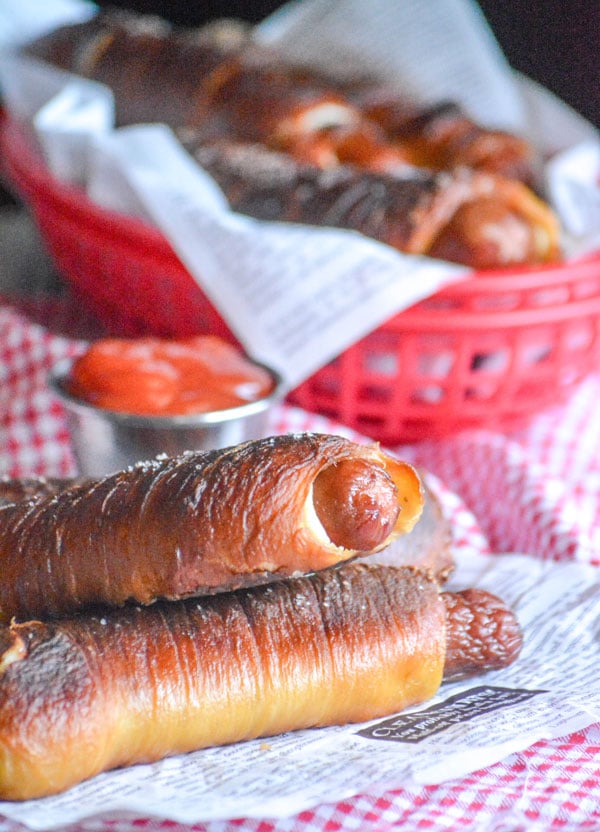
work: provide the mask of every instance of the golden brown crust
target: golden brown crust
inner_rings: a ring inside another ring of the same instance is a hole
[[[412,467],[382,453],[377,446],[358,445],[343,438],[321,434],[299,434],[269,438],[226,449],[154,460],[96,481],[89,481],[53,495],[0,508],[0,620],[63,614],[94,604],[120,605],[131,599],[146,604],[158,598],[177,598],[240,587],[326,567],[370,551],[334,545],[326,535],[312,500],[312,486],[321,471],[343,460],[358,459],[385,471],[392,480],[400,510],[392,531],[369,550],[381,549],[393,538],[412,529],[421,512],[423,500],[420,481]],[[361,545],[364,541],[360,535],[354,538]],[[346,543],[353,536],[350,527]]]
[[[541,264],[556,260],[559,255],[560,228],[556,217],[546,204],[521,182],[480,174],[477,197],[458,205],[445,224],[432,229],[434,233],[429,235],[426,251],[432,256],[457,262],[468,263],[475,268],[483,270],[522,263]]]
[[[185,602],[163,602],[147,608],[131,607],[45,624],[36,621],[0,629],[0,798],[25,799],[58,792],[103,770],[140,761],[156,760],[171,754],[302,728],[367,720],[395,712],[432,696],[441,682],[445,647],[445,612],[435,581],[414,570],[353,564],[307,577]]]

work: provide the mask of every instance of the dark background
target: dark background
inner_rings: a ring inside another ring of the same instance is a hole
[[[593,0],[480,0],[479,4],[504,52],[512,66],[542,84],[568,103],[598,127],[600,127],[600,3]]]
[[[479,0],[479,4],[511,65],[545,86],[572,106],[600,128],[600,3],[594,0]],[[221,16],[237,17],[256,23],[283,4],[280,0],[230,0],[224,3],[217,0],[121,0],[113,0],[110,4],[145,12],[160,14],[173,22],[196,25]],[[110,5],[101,0],[99,5]]]

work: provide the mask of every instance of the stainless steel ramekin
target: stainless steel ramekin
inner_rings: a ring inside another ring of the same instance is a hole
[[[275,371],[262,365],[272,377],[274,384],[272,392],[262,399],[223,410],[180,416],[141,416],[99,408],[71,395],[66,385],[72,362],[66,360],[56,365],[49,377],[50,387],[65,409],[73,448],[80,475],[101,476],[130,466],[140,461],[164,454],[171,456],[190,450],[205,450],[235,445],[247,440],[261,438],[267,434],[270,409],[283,396],[281,378]]]

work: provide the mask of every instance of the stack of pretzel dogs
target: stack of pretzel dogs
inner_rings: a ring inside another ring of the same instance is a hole
[[[304,728],[362,721],[388,715],[432,697],[444,680],[466,677],[510,664],[520,652],[521,634],[514,614],[497,598],[481,590],[441,591],[451,565],[439,519],[430,513],[423,533],[410,542],[427,512],[426,492],[415,469],[370,445],[359,445],[337,436],[308,433],[268,438],[225,449],[158,458],[97,480],[73,481],[47,480],[4,481],[0,495],[0,798],[20,800],[57,793],[104,770],[197,749]],[[401,566],[368,563],[372,556],[398,539],[406,540]]]
[[[354,229],[404,252],[433,256],[483,269],[519,264],[542,264],[560,257],[559,225],[552,211],[535,193],[538,163],[534,149],[523,138],[478,126],[453,102],[422,110],[398,91],[361,77],[350,84],[327,77],[312,69],[291,67],[273,50],[254,42],[251,28],[229,21],[194,30],[172,27],[161,19],[108,10],[85,22],[61,28],[28,45],[28,53],[76,74],[105,83],[114,91],[118,125],[160,121],[172,126],[187,149],[222,187],[233,209],[263,219],[274,219]]]

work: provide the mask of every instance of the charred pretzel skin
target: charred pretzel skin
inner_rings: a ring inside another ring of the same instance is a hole
[[[0,478],[0,508],[6,505],[29,501],[56,494],[76,484],[76,480],[69,478],[32,476],[21,478],[10,478],[6,477]]]
[[[205,592],[222,591],[324,568],[383,548],[397,536],[409,531],[420,516],[424,500],[420,479],[412,467],[384,453],[375,445],[359,445],[336,435],[308,433],[271,437],[216,451],[188,453],[176,458],[160,457],[106,477],[70,487],[58,493],[0,507],[0,621],[65,614],[92,604],[121,605],[130,600],[146,605],[158,598],[180,598]]]
[[[364,721],[385,716],[432,697],[442,681],[453,624],[434,580],[415,569],[352,564],[304,577],[193,600],[111,610],[45,623],[34,621],[0,628],[0,798],[20,800],[56,793],[98,773],[119,766],[156,760],[173,754],[304,728]],[[477,668],[471,661],[468,673],[488,670],[485,655]]]

